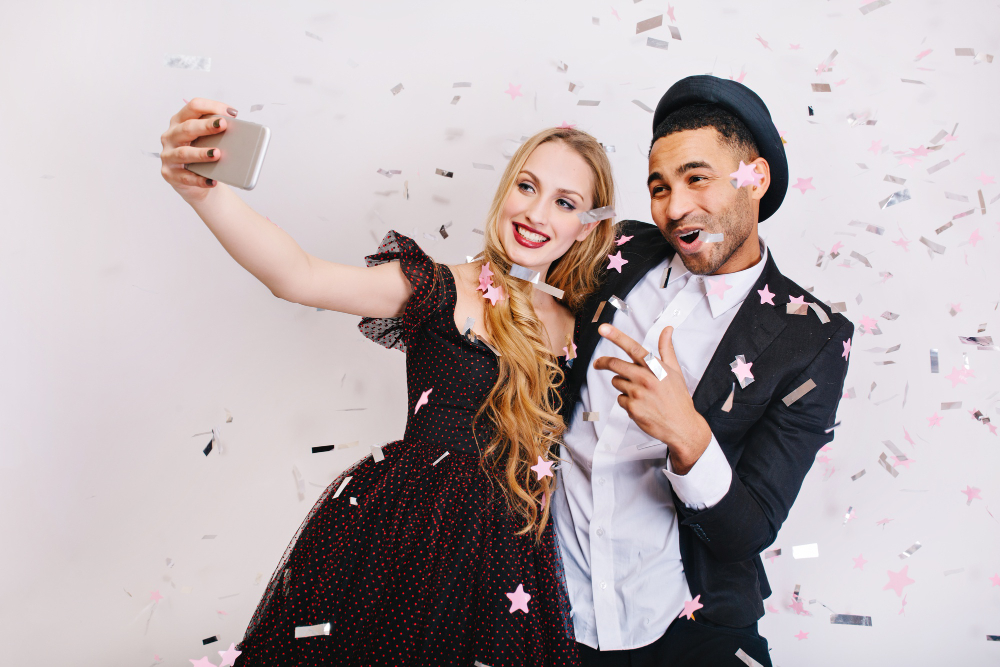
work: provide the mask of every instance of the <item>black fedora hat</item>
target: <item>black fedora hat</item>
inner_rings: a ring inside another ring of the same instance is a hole
[[[748,128],[754,139],[761,157],[766,159],[770,168],[771,183],[759,205],[759,221],[763,221],[775,213],[781,204],[787,191],[789,179],[787,161],[781,138],[764,103],[758,95],[741,83],[708,75],[694,75],[675,82],[662,97],[657,106],[653,118],[653,132],[670,113],[687,106],[699,104],[715,104],[735,115]]]

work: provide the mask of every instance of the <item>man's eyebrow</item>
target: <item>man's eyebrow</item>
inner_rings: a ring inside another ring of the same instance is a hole
[[[694,169],[703,168],[712,169],[711,165],[706,162],[702,161],[693,161],[685,164],[677,168],[675,173],[679,176],[688,171]]]
[[[647,188],[654,180],[662,180],[662,175],[658,172],[654,172],[649,175],[647,182]]]
[[[564,188],[558,188],[556,193],[565,194],[570,194],[575,195],[581,199],[583,199],[582,195],[581,195],[575,191]],[[540,183],[540,179],[533,173],[526,169],[522,169],[522,173],[529,175],[536,182]]]

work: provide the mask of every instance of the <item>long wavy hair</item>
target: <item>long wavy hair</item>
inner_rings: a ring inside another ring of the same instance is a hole
[[[543,143],[558,141],[575,151],[591,167],[593,184],[592,207],[614,206],[614,189],[611,166],[603,146],[592,136],[576,129],[550,128],[533,135],[519,147],[504,171],[485,223],[485,245],[482,261],[488,261],[493,272],[493,281],[505,298],[485,308],[484,326],[492,345],[499,351],[499,378],[475,416],[476,423],[485,418],[491,426],[491,437],[483,450],[481,461],[488,474],[501,483],[509,509],[525,521],[518,534],[533,532],[538,542],[550,517],[550,505],[555,477],[540,478],[530,469],[540,456],[545,460],[560,441],[565,427],[560,415],[561,402],[555,388],[566,379],[549,348],[546,332],[532,307],[532,284],[508,276],[512,263],[505,252],[499,235],[504,207],[530,154]],[[564,291],[563,304],[576,316],[589,296],[596,290],[615,239],[611,218],[601,220],[584,241],[577,241],[549,269],[545,282]]]

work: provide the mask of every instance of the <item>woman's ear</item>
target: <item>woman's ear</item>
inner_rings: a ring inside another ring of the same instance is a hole
[[[582,225],[582,229],[575,239],[576,241],[581,242],[585,240],[593,231],[600,222],[600,221]]]

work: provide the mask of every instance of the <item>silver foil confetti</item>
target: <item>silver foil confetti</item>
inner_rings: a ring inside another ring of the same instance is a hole
[[[323,623],[311,626],[299,626],[295,627],[295,639],[321,636],[328,636],[331,632],[331,623]]]
[[[668,41],[656,39],[651,37],[647,37],[646,44],[647,46],[664,50],[667,50],[669,46],[669,42]]]
[[[679,30],[676,26],[668,26],[669,31],[672,39],[680,41],[682,40]]]
[[[198,70],[207,72],[210,71],[211,57],[206,57],[186,55],[164,55],[164,62],[165,66],[173,68]]]
[[[938,254],[945,254],[946,247],[944,246],[929,240],[922,236],[918,239],[931,250]]]
[[[966,196],[948,192],[944,192],[945,196],[948,199],[963,202],[969,202],[969,198]]]
[[[839,313],[846,312],[847,309],[846,302],[833,302],[827,304],[830,308],[833,313]]]
[[[852,625],[870,627],[872,626],[872,620],[870,616],[851,615],[843,614],[831,614],[830,620],[831,624]]]
[[[385,176],[390,179],[393,175],[401,174],[401,170],[396,169],[388,170],[380,169],[376,170],[378,174]]]
[[[784,397],[782,401],[787,407],[791,405],[816,387],[815,382],[810,378],[796,389]]]
[[[954,402],[941,402],[941,411],[947,410],[960,409],[962,405],[962,401],[958,401]]]
[[[950,164],[952,162],[947,159],[939,163],[938,163],[927,169],[927,174],[932,174],[942,169]]]
[[[371,447],[371,454],[375,462],[380,462],[384,460],[385,456],[383,450],[384,444],[373,444]]]
[[[640,108],[649,113],[653,113],[653,110],[640,100],[635,99],[631,101]]]
[[[887,455],[883,452],[878,459],[878,463],[888,472],[895,478],[899,474],[895,467],[892,466],[888,461]]]
[[[308,31],[305,31],[306,36],[317,40],[322,42],[323,38],[322,37]]]
[[[909,458],[900,450],[889,440],[885,440],[883,443],[901,463]]]
[[[736,355],[735,360],[730,364],[731,368],[734,372],[738,365],[742,364],[746,364],[745,355]],[[747,386],[755,381],[753,377],[740,377],[738,380],[742,389],[745,389]]]
[[[731,392],[721,408],[721,412],[722,411],[727,413],[731,411],[733,405],[735,393],[735,381],[732,386]]]
[[[462,96],[457,95],[453,97],[450,103],[450,104],[455,105],[460,101],[461,97]]]
[[[436,466],[439,463],[446,457],[451,453],[448,451],[446,451],[432,463],[432,466]]]
[[[935,230],[935,234],[939,235],[953,226],[953,222],[949,221],[940,227]]]
[[[453,84],[453,88],[468,88],[472,87],[472,83],[470,82],[456,82],[454,83]]]
[[[613,218],[615,214],[614,208],[610,206],[606,206],[578,213],[578,217],[582,224],[587,224]]]
[[[949,570],[944,571],[944,576],[949,576],[955,574],[961,573],[965,571],[965,567]]]
[[[898,555],[900,559],[904,559],[908,558],[913,555],[916,551],[920,549],[922,545],[917,541],[902,553]]]
[[[811,86],[813,92],[831,92],[831,88],[830,84],[824,83],[812,83]]]
[[[333,496],[333,498],[338,498],[341,494],[347,485],[354,476],[347,476],[341,482]]]
[[[401,92],[403,90],[403,86],[402,83],[397,84],[397,85],[390,89],[392,93],[394,96]]]
[[[663,367],[659,359],[654,356],[652,352],[649,352],[644,358],[645,363],[657,378],[658,381],[661,381],[667,377],[667,372]]]
[[[251,106],[251,112],[261,111],[264,107],[264,105],[262,104],[255,104]]]
[[[807,315],[809,311],[808,304],[804,303],[787,303],[786,306],[786,314],[795,315]]]
[[[818,544],[816,542],[811,544],[793,546],[793,552],[792,554],[794,559],[813,558],[818,558],[819,556]]]
[[[298,469],[296,465],[293,464],[292,472],[296,485],[298,500],[303,501],[305,497],[305,480]]]
[[[719,243],[723,242],[724,238],[724,233],[710,233],[705,235],[704,234],[703,243]],[[698,235],[701,236],[701,234]]]
[[[978,193],[978,197],[982,214],[985,215],[986,211],[985,205],[986,207],[984,196],[981,189],[977,191]]]
[[[915,84],[922,85],[926,85],[923,81],[917,80],[913,80],[909,79],[901,78],[901,82]]]
[[[931,348],[930,351],[930,373],[939,373],[939,362],[938,349]]]
[[[632,312],[630,308],[623,300],[616,296],[612,295],[607,302],[611,305],[625,313],[627,315],[631,315]]]
[[[579,100],[577,103],[578,106],[598,106],[600,103],[600,101],[594,100]]]
[[[960,342],[964,344],[975,345],[981,350],[995,350],[999,349],[994,344],[991,336],[986,336],[970,337],[958,336]]]
[[[606,301],[601,301],[596,310],[593,318],[591,323],[597,323],[603,311],[605,304],[606,306]]]
[[[594,422],[600,420],[600,413],[596,411],[589,412],[583,412],[582,419],[583,417],[583,421],[587,421]]]
[[[971,215],[975,212],[975,208],[953,215],[952,220],[956,220]]]
[[[908,189],[904,189],[893,194],[879,202],[880,209],[883,209],[911,199]]]
[[[889,311],[885,311],[879,316],[882,318],[891,321],[895,320],[900,316],[897,314]]]
[[[887,174],[884,178],[884,181],[891,182],[895,184],[901,185],[905,184],[906,179]]]
[[[972,57],[976,56],[974,48],[955,48],[955,56],[966,56]]]
[[[830,322],[830,318],[817,302],[810,302],[809,305],[810,309],[816,314],[821,323],[825,324]]]
[[[527,281],[535,284],[539,279],[539,272],[531,270],[516,263],[512,265],[509,275],[515,278]]]
[[[782,552],[782,548],[779,548],[766,551],[763,556],[766,559],[768,559],[780,556]]]
[[[741,648],[737,650],[735,656],[740,660],[748,667],[762,667],[762,665],[750,656]]]
[[[636,34],[638,34],[662,26],[663,20],[662,14],[657,16],[641,21],[636,24]]]
[[[856,251],[851,251],[850,256],[860,262],[868,268],[872,268],[872,266],[865,256],[861,254]]]
[[[473,163],[472,165],[474,169],[489,170],[494,171],[495,169],[493,165],[484,163]]]
[[[439,168],[435,168],[435,174],[448,178],[453,178],[453,172],[444,170]]]
[[[867,470],[863,469],[851,477],[851,481],[856,481],[862,477],[866,474],[866,471]]]

